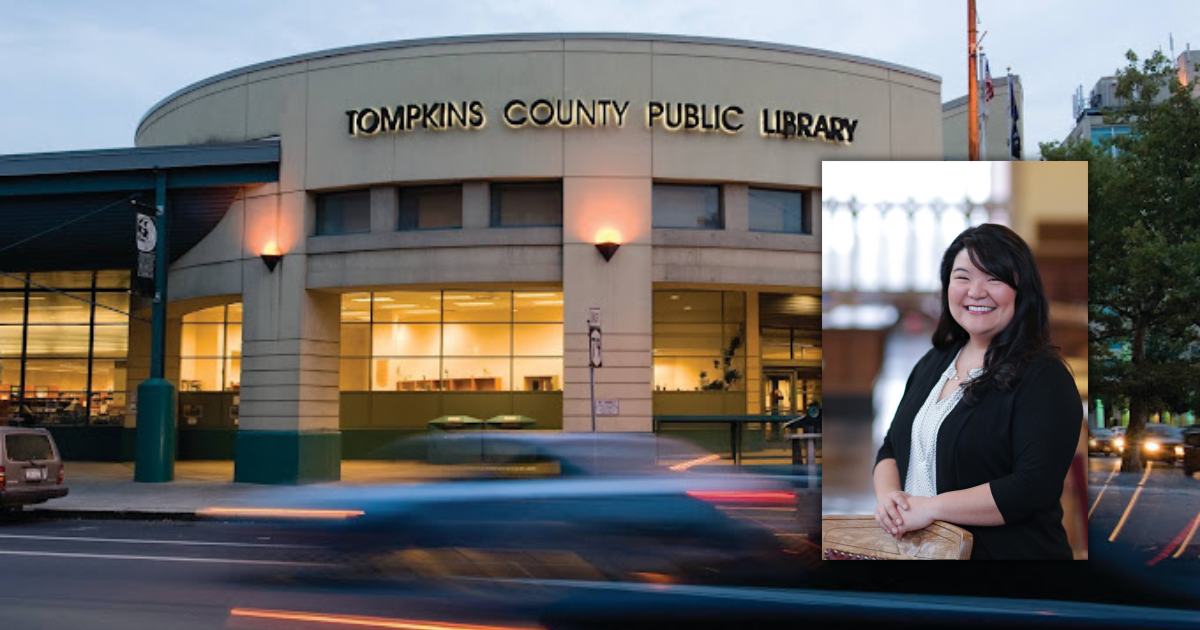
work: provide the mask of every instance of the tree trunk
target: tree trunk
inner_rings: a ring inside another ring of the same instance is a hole
[[[1130,398],[1130,421],[1125,436],[1125,447],[1122,457],[1121,472],[1140,472],[1142,467],[1141,447],[1147,418],[1147,402],[1143,391],[1136,391]],[[1131,362],[1136,372],[1140,372],[1145,360],[1145,327],[1135,320],[1131,352]]]

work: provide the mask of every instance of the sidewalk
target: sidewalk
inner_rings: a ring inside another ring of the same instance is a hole
[[[259,492],[275,487],[256,484],[233,483],[233,461],[186,461],[175,463],[175,481],[162,483],[139,483],[134,481],[134,463],[80,462],[66,462],[66,484],[70,490],[68,496],[25,508],[30,512],[40,514],[85,517],[125,516],[132,518],[192,518],[197,510],[218,505],[227,505],[248,494]],[[395,482],[401,483],[419,480],[422,474],[412,466],[400,463],[372,461],[342,461],[342,481],[334,483],[344,485]]]

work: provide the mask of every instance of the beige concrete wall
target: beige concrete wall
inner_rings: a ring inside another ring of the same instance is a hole
[[[337,427],[337,293],[368,288],[463,286],[562,286],[564,293],[564,427],[575,431],[589,424],[586,316],[591,306],[602,309],[606,366],[597,372],[597,397],[620,399],[620,416],[600,419],[600,430],[649,430],[651,413],[651,296],[656,284],[755,291],[813,290],[820,285],[820,163],[825,160],[942,158],[940,80],[917,71],[835,54],[762,44],[680,38],[531,36],[383,45],[321,54],[238,70],[182,91],[149,113],[137,131],[138,146],[241,141],[278,135],[282,152],[280,183],[246,192],[216,229],[172,267],[172,297],[179,300],[244,294],[246,311],[241,426],[257,430]],[[413,102],[483,101],[488,121],[482,129],[414,132],[357,137],[347,134],[345,110]],[[563,228],[497,229],[488,227],[488,181],[550,179],[564,181]],[[651,197],[655,181],[725,183],[726,228],[714,231],[651,229]],[[504,102],[539,98],[630,101],[623,126],[512,129],[500,117]],[[395,186],[419,182],[464,182],[463,229],[434,233],[395,232]],[[811,236],[748,232],[748,190],[755,185],[810,191],[814,216]],[[648,127],[644,109],[650,100],[743,107],[741,133],[669,131]],[[314,192],[362,187],[372,188],[372,231],[361,235],[314,236]],[[759,132],[762,109],[799,111],[858,120],[853,144],[769,137]],[[601,229],[617,230],[623,246],[607,264],[593,247]],[[269,275],[257,256],[273,241],[285,254],[281,267]]]

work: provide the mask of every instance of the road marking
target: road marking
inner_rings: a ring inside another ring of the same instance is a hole
[[[431,621],[412,620],[305,612],[296,611],[234,608],[230,612],[231,617],[255,618],[355,626],[407,630],[540,630],[541,626],[491,626]]]
[[[1109,538],[1109,542],[1113,542],[1122,529],[1138,499],[1140,494],[1144,488],[1144,485],[1152,469],[1154,462],[1149,460],[1142,478],[1139,482],[1138,486],[1121,518]]]
[[[1176,558],[1183,556],[1183,552],[1192,542],[1192,538],[1196,533],[1196,526],[1200,526],[1200,512],[1196,512],[1196,516],[1192,521],[1192,529],[1188,534],[1188,538],[1183,539],[1183,543],[1180,547],[1180,551],[1176,551],[1174,556],[1171,558]]]
[[[327,563],[314,563],[279,561],[200,558],[161,556],[150,556],[53,552],[41,552],[0,550],[0,555],[94,559],[179,562],[218,564],[261,565],[282,566],[335,566]]]
[[[105,542],[136,544],[156,544],[194,546],[216,546],[266,548],[311,548],[311,546],[256,543],[219,542],[207,541],[186,541],[147,539],[126,539],[70,536],[59,536],[0,534],[0,539],[20,539],[66,541]]]
[[[1121,459],[1118,457],[1113,468],[1096,498],[1096,499],[1088,513],[1088,518],[1091,518],[1092,514],[1096,508],[1100,500],[1112,479],[1119,470],[1121,465]]]

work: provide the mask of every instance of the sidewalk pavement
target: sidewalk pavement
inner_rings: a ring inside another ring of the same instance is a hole
[[[232,504],[246,495],[270,489],[274,486],[233,482],[233,461],[185,461],[176,463],[174,481],[159,483],[139,483],[134,481],[134,463],[82,462],[66,462],[66,483],[70,491],[67,496],[25,508],[29,513],[50,516],[108,518],[117,517],[140,518],[193,518],[196,511],[208,507]],[[408,464],[376,461],[342,461],[342,481],[332,483],[340,485],[395,482],[402,483],[418,481],[423,475],[421,470]]]

